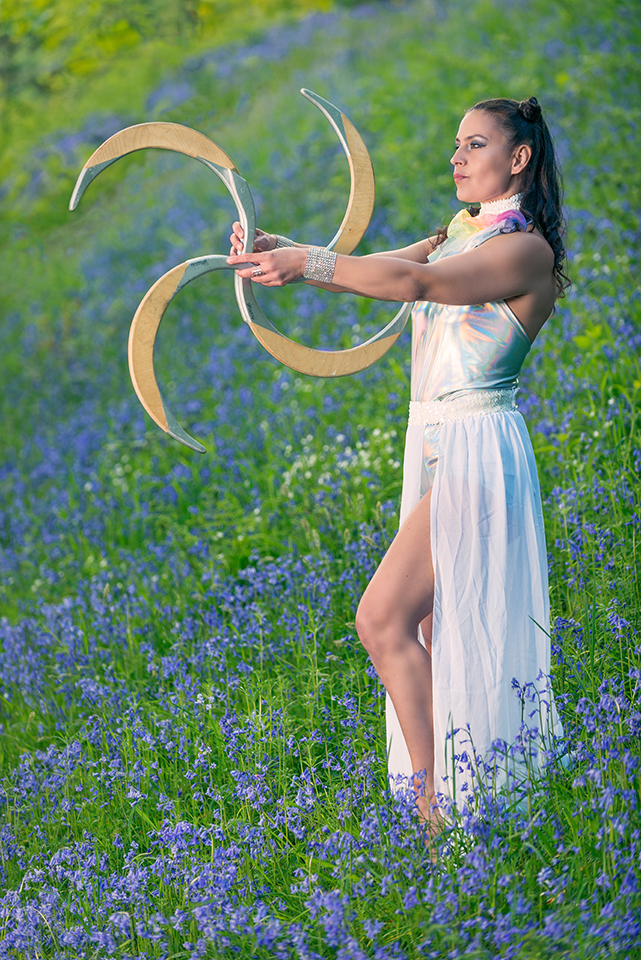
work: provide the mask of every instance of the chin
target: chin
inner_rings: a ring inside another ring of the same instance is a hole
[[[457,194],[457,198],[460,202],[468,204],[476,202],[472,195],[470,191],[465,189],[465,184],[460,184],[462,185],[457,185],[456,194]]]

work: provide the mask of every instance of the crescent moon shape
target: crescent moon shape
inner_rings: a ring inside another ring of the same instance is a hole
[[[236,171],[234,164],[221,148],[208,138],[194,129],[178,124],[163,122],[148,122],[124,128],[105,141],[90,157],[79,174],[69,204],[71,212],[76,209],[83,194],[90,183],[106,168],[124,156],[137,151],[150,148],[163,149],[184,154],[200,161],[210,168],[214,167]]]
[[[350,170],[350,194],[346,211],[342,223],[327,248],[342,254],[351,254],[365,234],[373,213],[375,194],[375,184],[374,173],[369,153],[359,133],[352,123],[337,107],[313,92],[302,87],[301,94],[316,106],[327,118],[337,135],[347,158]]]
[[[169,303],[182,287],[200,275],[220,269],[230,269],[226,256],[209,256],[183,262],[166,273],[148,290],[136,311],[130,329],[128,347],[129,370],[135,391],[142,405],[153,420],[167,433],[175,439],[198,452],[206,452],[205,447],[187,433],[176,420],[162,396],[156,380],[154,368],[154,346],[159,326]]]
[[[255,209],[249,187],[225,152],[211,140],[193,129],[174,123],[152,122],[125,128],[104,142],[91,156],[81,171],[68,206],[75,210],[88,185],[107,167],[129,153],[148,148],[165,149],[191,156],[207,166],[224,182],[234,200],[244,232],[246,248],[253,249],[255,233]],[[232,269],[224,256],[213,255],[186,261],[166,273],[150,289],[141,302],[131,324],[129,340],[129,368],[134,388],[144,408],[158,425],[173,438],[199,452],[206,449],[180,426],[162,397],[155,376],[153,358],[156,335],[168,304],[182,287],[203,274],[222,269]],[[264,315],[255,298],[252,283],[235,275],[235,293],[242,316],[265,349],[284,364],[299,372],[318,377],[344,376],[365,369],[383,356],[400,335],[410,314],[411,304],[405,304],[387,326],[367,342],[347,350],[323,351],[309,348],[282,335]],[[358,132],[345,115],[332,104],[304,88],[301,93],[321,110],[337,134],[349,162],[351,185],[349,201],[342,223],[328,247],[339,253],[350,254],[362,237],[370,221],[374,200],[374,176],[368,151]]]

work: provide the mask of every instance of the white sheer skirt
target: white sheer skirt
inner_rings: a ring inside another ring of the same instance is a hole
[[[494,785],[501,785],[509,774],[526,780],[545,735],[561,732],[545,679],[550,671],[549,612],[547,560],[539,484],[532,446],[523,417],[516,410],[459,419],[438,427],[438,456],[434,471],[431,506],[431,547],[435,576],[432,640],[433,699],[436,791],[462,804],[467,794],[478,786],[479,766],[494,757]],[[434,428],[412,423],[407,430],[401,510],[401,525],[424,494],[432,471],[426,471],[424,449],[427,430],[434,439]],[[413,771],[409,754],[393,705],[387,696],[387,737],[390,777],[397,786],[406,786]],[[517,741],[521,747],[508,749]]]

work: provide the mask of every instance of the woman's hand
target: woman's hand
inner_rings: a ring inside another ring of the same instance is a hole
[[[264,252],[276,249],[277,239],[276,235],[268,234],[257,227],[254,245],[254,252]],[[239,221],[233,223],[233,231],[230,237],[231,249],[231,255],[242,254],[244,250],[244,231]]]
[[[241,277],[246,278],[266,286],[281,286],[293,281],[301,279],[304,273],[307,256],[307,248],[296,248],[287,247],[268,252],[233,255],[227,259],[227,263],[241,267],[235,272]]]

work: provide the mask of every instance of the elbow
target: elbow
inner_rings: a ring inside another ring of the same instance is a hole
[[[406,278],[408,291],[409,295],[406,301],[425,301],[436,302],[436,295],[434,279],[431,275],[430,265],[422,265],[417,269],[410,270]]]
[[[429,283],[428,278],[424,277],[416,277],[408,284],[410,296],[407,297],[407,301],[427,301],[436,302],[433,288],[433,284]]]

